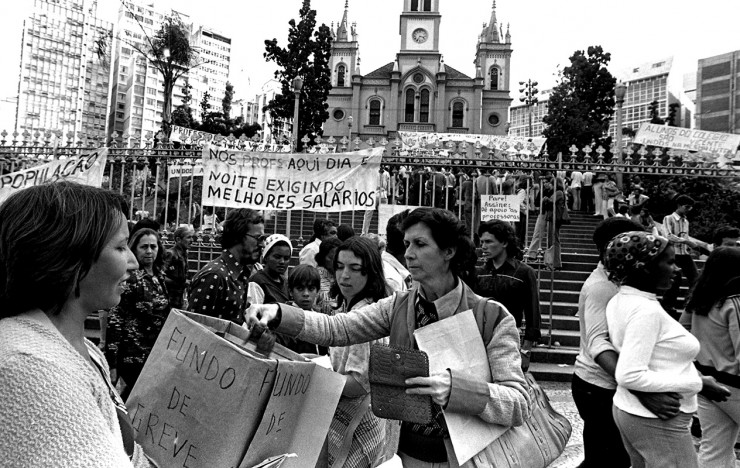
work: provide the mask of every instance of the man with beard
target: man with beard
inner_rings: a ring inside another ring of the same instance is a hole
[[[257,211],[243,208],[230,211],[224,221],[221,242],[224,252],[216,259],[210,262],[196,274],[191,283],[189,291],[189,306],[192,311],[201,314],[230,320],[241,325],[244,321],[243,312],[248,307],[249,277],[250,267],[258,261],[266,239],[264,232],[264,219]]]

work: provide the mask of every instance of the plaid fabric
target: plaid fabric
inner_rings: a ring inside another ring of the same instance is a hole
[[[411,429],[412,432],[434,437],[446,437],[448,432],[441,407],[433,402],[432,407],[432,421],[429,425],[412,424]],[[438,314],[434,303],[422,298],[421,294],[417,294],[416,299],[415,308],[417,328],[421,328],[438,320]]]

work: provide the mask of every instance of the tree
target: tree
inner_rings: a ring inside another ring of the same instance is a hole
[[[662,125],[666,122],[659,116],[659,104],[657,100],[653,100],[648,106],[648,110],[650,118],[650,123],[653,124]]]
[[[195,128],[198,124],[193,115],[193,111],[190,105],[192,99],[191,86],[187,80],[182,88],[183,96],[182,103],[176,107],[172,114],[172,124],[187,128]]]
[[[234,87],[228,80],[225,86],[225,91],[224,96],[222,100],[222,109],[224,117],[227,121],[230,120],[230,116],[232,105],[233,98],[234,94]]]
[[[297,24],[294,18],[289,21],[288,44],[286,48],[279,47],[276,39],[265,41],[266,51],[264,55],[266,61],[274,61],[279,68],[274,75],[282,84],[281,92],[266,107],[273,119],[292,119],[294,110],[294,93],[292,89],[292,80],[299,75],[303,80],[299,110],[298,151],[302,148],[301,138],[305,135],[314,136],[323,134],[322,125],[329,117],[327,100],[331,85],[331,73],[329,67],[330,50],[332,38],[329,28],[323,24],[316,29],[316,11],[310,8],[310,0],[304,0],[299,12],[300,20]]]
[[[669,126],[673,127],[677,126],[676,117],[681,104],[673,103],[669,105],[668,115],[665,120],[665,121]]]
[[[606,68],[611,58],[610,53],[604,52],[601,46],[589,46],[586,53],[579,49],[570,58],[570,65],[562,70],[559,81],[548,100],[548,113],[542,120],[547,125],[543,133],[546,138],[550,154],[554,155],[560,152],[567,154],[570,146],[574,144],[580,148],[586,145],[602,145],[609,146],[610,138],[605,138],[614,109],[615,100],[614,91],[616,80]]]
[[[200,103],[201,115],[201,119],[205,122],[207,114],[209,113],[209,108],[210,110],[211,106],[209,102],[210,98],[210,94],[207,90],[203,95]]]

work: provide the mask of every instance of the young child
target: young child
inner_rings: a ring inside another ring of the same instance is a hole
[[[306,264],[302,264],[295,267],[290,273],[288,279],[288,287],[292,300],[296,306],[306,310],[311,310],[315,307],[316,299],[320,286],[320,276],[318,271],[315,267]]]

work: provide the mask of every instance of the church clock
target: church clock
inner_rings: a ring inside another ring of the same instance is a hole
[[[428,33],[425,29],[421,28],[418,28],[414,30],[412,34],[412,38],[416,43],[421,44],[427,41],[428,37]]]

